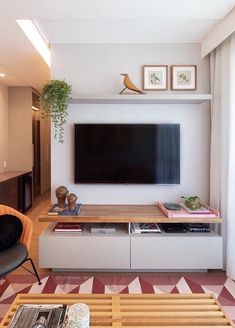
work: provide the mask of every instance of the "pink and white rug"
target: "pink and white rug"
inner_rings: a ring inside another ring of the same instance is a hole
[[[183,275],[177,274],[140,274],[136,275],[132,274],[97,274],[91,275],[71,273],[72,274],[59,274],[51,273],[50,275],[42,276],[42,285],[38,285],[33,275],[11,275],[0,281],[0,318],[2,318],[18,293],[90,293],[125,293],[130,294],[153,293],[159,294],[166,293],[213,293],[218,300],[231,319],[235,321],[235,282],[228,278],[223,274],[187,274]]]

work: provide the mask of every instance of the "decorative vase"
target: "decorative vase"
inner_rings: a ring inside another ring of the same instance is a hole
[[[67,318],[67,323],[66,328],[89,328],[89,309],[87,305],[83,303],[78,303],[71,306],[68,311]]]

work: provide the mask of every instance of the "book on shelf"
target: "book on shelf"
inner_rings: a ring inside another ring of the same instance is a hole
[[[187,227],[184,223],[162,223],[161,226],[166,233],[187,233],[188,230]]]
[[[131,223],[131,233],[161,233],[161,230],[157,223]]]
[[[84,225],[83,223],[71,222],[58,222],[55,226],[53,231],[54,233],[65,232],[82,232],[84,227]]]
[[[91,226],[91,233],[115,233],[116,231],[116,224],[112,223],[93,223]]]
[[[211,214],[211,211],[208,209],[210,208],[204,207],[203,206],[198,209],[194,210],[193,210],[188,207],[187,207],[185,203],[180,203],[181,207],[186,210],[189,214]]]
[[[62,209],[58,207],[58,204],[56,204],[52,205],[48,212],[48,215],[55,216],[59,215],[62,216],[75,216],[79,215],[82,206],[83,205],[78,203],[77,205],[76,203],[76,208],[73,210],[69,210],[67,205]]]
[[[36,323],[44,323],[45,326],[49,328],[61,328],[64,322],[67,311],[67,305],[61,304],[25,304],[21,305],[15,313],[8,327],[11,328],[17,328],[21,327],[30,328]]]
[[[210,226],[209,224],[201,223],[187,223],[186,226],[189,232],[210,232]]]
[[[157,201],[157,205],[167,217],[178,218],[219,218],[219,211],[216,210],[206,205],[203,206],[208,209],[210,213],[201,214],[197,213],[188,213],[181,205],[181,209],[177,210],[169,210],[165,207],[163,202],[159,201],[158,203]]]

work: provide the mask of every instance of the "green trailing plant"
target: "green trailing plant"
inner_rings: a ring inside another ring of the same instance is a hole
[[[185,205],[192,210],[196,210],[202,207],[202,204],[200,198],[197,196],[191,196],[187,197],[181,196],[185,201]]]
[[[40,107],[42,111],[42,118],[46,118],[50,117],[52,122],[54,126],[54,138],[58,138],[59,142],[63,143],[64,139],[63,140],[64,134],[64,126],[66,122],[68,114],[68,103],[70,94],[72,90],[72,86],[66,83],[65,80],[51,80],[44,84],[41,92],[40,101]]]

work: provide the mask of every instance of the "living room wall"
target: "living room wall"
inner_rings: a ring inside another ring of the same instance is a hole
[[[210,109],[209,103],[203,104],[80,104],[70,105],[68,120],[65,129],[65,140],[62,145],[52,138],[51,150],[52,160],[52,200],[55,201],[54,190],[58,185],[66,185],[70,192],[75,192],[82,203],[152,203],[157,200],[178,201],[181,195],[198,195],[207,202],[209,193]],[[179,123],[181,127],[181,185],[156,185],[84,185],[74,184],[74,123]],[[200,59],[200,44],[161,44],[155,45],[145,44],[131,45],[121,44],[117,45],[93,44],[69,45],[52,45],[52,78],[65,80],[73,85],[73,97],[79,97],[80,94],[118,94],[123,87],[121,73],[129,73],[136,85],[141,85],[141,66],[148,64],[168,65],[177,64],[196,64],[198,69],[197,88],[196,93],[206,93],[210,92],[209,77],[209,59]],[[164,92],[171,93],[169,90]]]
[[[4,161],[8,161],[8,149],[9,145],[8,140],[9,136],[8,125],[8,87],[1,84],[0,85],[0,173],[3,173],[5,169],[4,166]]]

